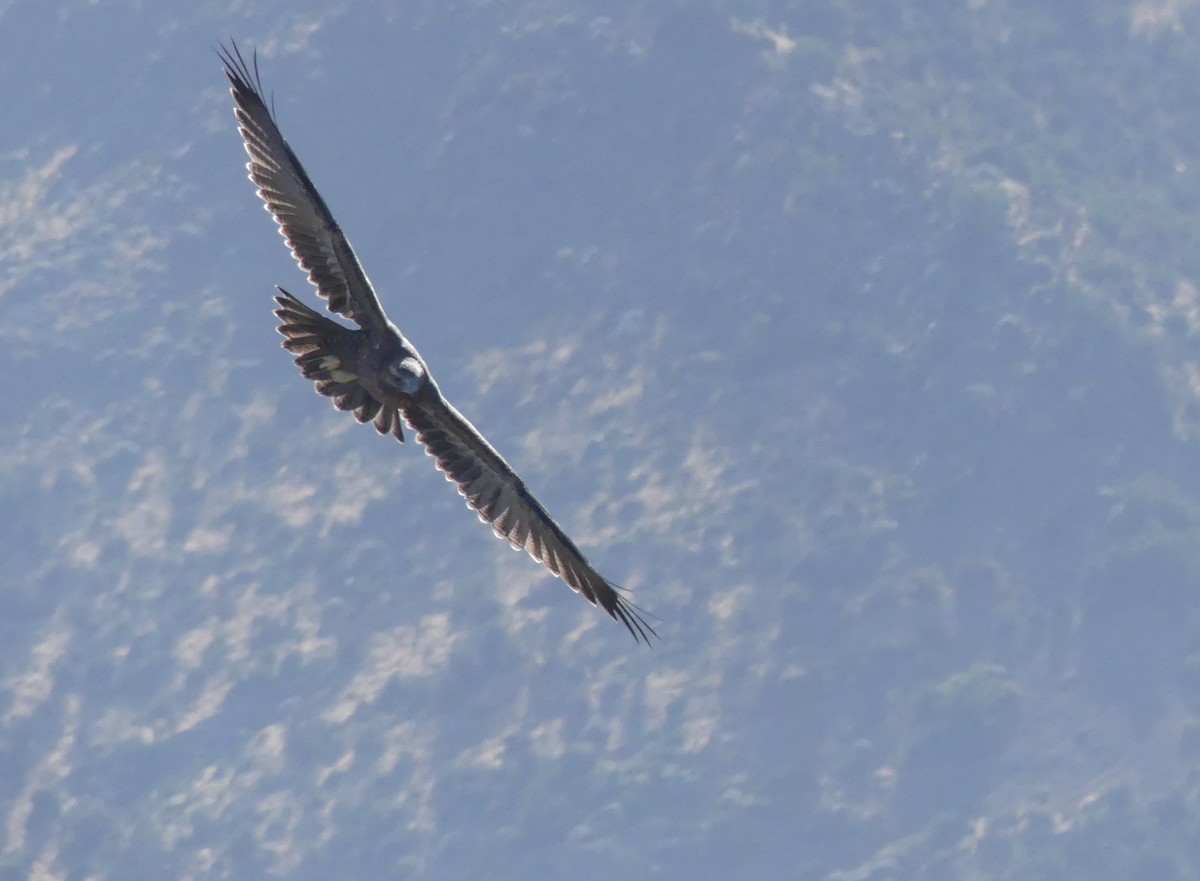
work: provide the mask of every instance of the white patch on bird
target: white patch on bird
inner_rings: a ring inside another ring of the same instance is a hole
[[[394,361],[388,364],[387,371],[394,379],[399,389],[408,394],[416,394],[420,387],[425,372],[423,366],[419,360],[411,357],[407,357],[398,361]]]
[[[335,381],[340,382],[349,382],[354,380],[357,378],[356,374],[346,371],[338,369],[334,369],[330,373],[331,378]]]
[[[341,363],[340,358],[334,355],[327,355],[322,357],[319,363],[321,368],[329,370],[340,367]]]

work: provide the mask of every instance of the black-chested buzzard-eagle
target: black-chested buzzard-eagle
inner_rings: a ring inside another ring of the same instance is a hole
[[[388,318],[344,234],[279,129],[265,101],[255,55],[248,66],[234,42],[218,50],[231,85],[240,132],[249,157],[248,172],[297,261],[330,310],[359,326],[351,329],[313,310],[281,287],[276,302],[284,348],[293,353],[303,375],[315,382],[318,393],[331,397],[336,408],[352,412],[359,422],[372,421],[378,432],[405,441],[401,422],[406,423],[473,510],[516,549],[523,549],[573,589],[623,624],[635,638],[648,643],[655,632],[633,605],[594,568],[489,442],[444,398],[421,355]]]

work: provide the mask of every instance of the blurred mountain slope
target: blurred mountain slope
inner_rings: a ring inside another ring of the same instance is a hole
[[[1188,4],[844,3],[514,3],[366,4],[349,11],[280,5],[176,14],[118,7],[107,20],[65,3],[56,19],[19,19],[56,75],[12,100],[18,124],[0,150],[0,290],[9,417],[0,426],[0,511],[4,512],[0,741],[3,877],[334,876],[507,877],[1191,878],[1197,870],[1197,576],[1195,143],[1196,14]],[[594,561],[661,619],[662,647],[637,650],[618,627],[487,534],[416,447],[378,438],[313,394],[276,343],[269,295],[277,282],[315,302],[254,199],[211,43],[232,30],[259,58],[284,130],[350,236],[393,318],[420,347],[449,396],[503,452]],[[8,82],[34,60],[8,36]],[[119,54],[88,37],[119,34]]]

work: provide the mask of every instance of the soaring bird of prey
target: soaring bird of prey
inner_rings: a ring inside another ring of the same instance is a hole
[[[490,443],[445,399],[421,355],[385,314],[373,288],[337,222],[278,127],[265,101],[255,53],[249,66],[234,43],[218,50],[231,86],[240,133],[249,156],[248,173],[294,255],[330,311],[358,325],[356,330],[320,314],[280,287],[275,299],[284,348],[293,353],[303,375],[315,382],[317,392],[331,398],[338,409],[351,412],[360,423],[372,421],[378,432],[404,442],[402,423],[406,423],[449,481],[455,483],[468,506],[504,540],[528,553],[577,592],[622,623],[636,639],[648,644],[655,631],[613,583],[600,575]]]

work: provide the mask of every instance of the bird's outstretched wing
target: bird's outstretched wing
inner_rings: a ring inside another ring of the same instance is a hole
[[[520,478],[479,432],[440,393],[431,400],[414,401],[404,412],[405,418],[447,479],[455,483],[471,508],[503,538],[515,548],[524,550],[593,604],[599,604],[609,615],[624,624],[634,638],[650,644],[650,637],[657,635],[636,606],[621,596],[617,587],[600,575],[538,501],[528,492]]]
[[[322,297],[327,300],[329,309],[365,328],[386,326],[387,322],[377,297],[346,238],[298,159],[280,132],[264,98],[255,55],[249,66],[232,40],[230,46],[218,48],[235,102],[240,133],[250,160],[247,165],[249,176],[258,188],[258,193],[275,219],[294,256]]]

